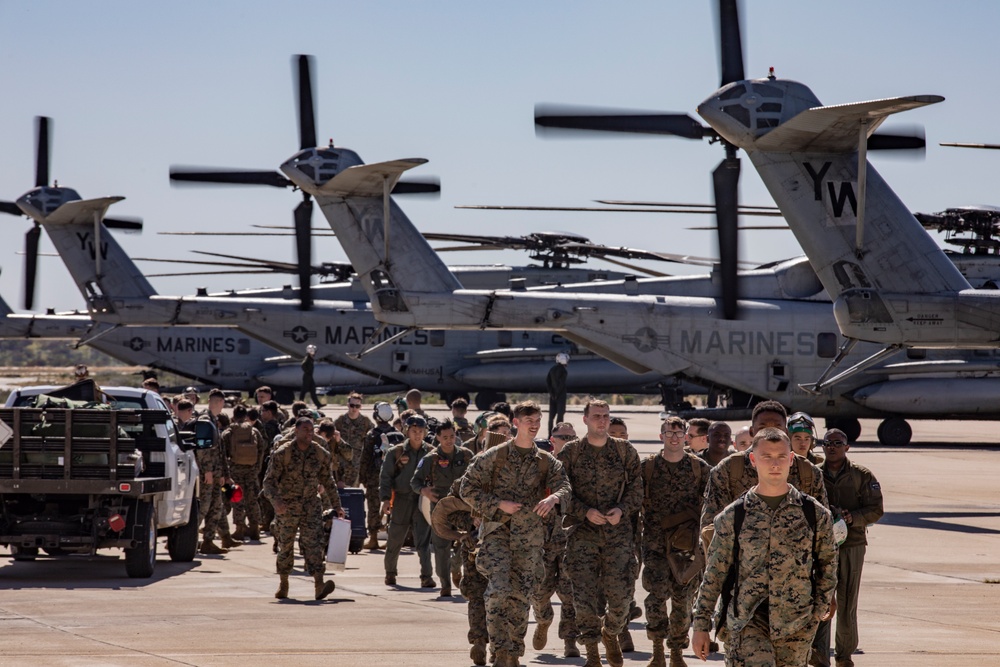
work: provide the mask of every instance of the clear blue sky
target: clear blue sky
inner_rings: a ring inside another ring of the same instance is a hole
[[[719,79],[712,2],[513,1],[504,3],[379,1],[375,2],[69,2],[0,0],[0,199],[14,200],[34,184],[33,116],[54,117],[52,176],[87,197],[125,195],[111,214],[142,216],[146,226],[143,235],[117,235],[128,251],[137,256],[183,257],[194,247],[285,260],[294,258],[292,239],[204,239],[158,236],[159,231],[209,229],[240,231],[252,224],[290,224],[298,194],[269,188],[173,188],[167,178],[170,164],[274,169],[298,149],[290,57],[297,52],[316,55],[318,136],[356,150],[367,162],[425,156],[431,163],[411,173],[440,176],[444,194],[437,200],[400,202],[422,231],[525,233],[541,230],[573,230],[601,243],[714,256],[714,234],[682,229],[711,220],[702,216],[511,213],[455,210],[455,204],[585,205],[598,198],[711,201],[710,173],[724,153],[717,145],[670,138],[536,139],[532,118],[535,103],[547,102],[689,112],[717,88]],[[938,148],[937,141],[1000,142],[995,120],[1000,94],[995,36],[1000,20],[999,3],[750,0],[743,19],[747,75],[763,77],[772,65],[780,76],[806,82],[826,105],[908,94],[944,94],[945,103],[897,117],[894,122],[924,124],[930,145],[923,163],[875,158],[877,168],[913,210],[930,211],[971,203],[992,203],[1000,152]],[[30,221],[3,215],[0,292],[17,308],[21,300],[23,238]],[[42,258],[36,307],[77,308],[83,303],[57,258]],[[200,284],[216,289],[279,285],[295,278],[222,276],[153,279],[161,294],[187,294]],[[760,232],[741,235],[743,259],[767,261],[801,253],[789,232]],[[744,160],[741,193],[744,204],[771,204],[748,160]],[[449,255],[453,263],[526,261],[520,254],[484,252]],[[316,239],[316,261],[345,258],[335,239]],[[167,267],[146,263],[149,273]]]

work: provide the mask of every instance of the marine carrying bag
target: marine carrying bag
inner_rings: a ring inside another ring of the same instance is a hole
[[[256,465],[258,458],[258,450],[254,435],[254,427],[250,424],[239,424],[231,427],[230,442],[230,458],[233,464],[240,465]]]

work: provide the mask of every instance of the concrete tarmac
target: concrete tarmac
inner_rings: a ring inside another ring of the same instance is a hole
[[[222,557],[204,557],[189,564],[170,563],[162,538],[155,576],[147,580],[127,579],[119,552],[107,551],[95,557],[41,557],[35,562],[0,561],[0,665],[92,666],[367,665],[469,665],[465,603],[462,598],[438,599],[436,591],[419,590],[417,556],[405,549],[400,560],[399,587],[383,586],[382,552],[350,555],[346,570],[335,575],[337,590],[324,602],[314,601],[312,581],[297,558],[289,601],[272,597],[277,584],[269,535],[260,543],[250,543]],[[887,512],[881,522],[871,528],[859,610],[861,649],[856,666],[928,666],[1000,665],[1000,489],[995,478],[1000,462],[994,423],[914,422],[914,446],[890,449],[865,441],[852,447],[848,457],[870,468],[882,484]],[[644,408],[617,412],[626,418],[641,454],[654,453],[659,410]],[[584,659],[565,660],[553,625],[547,650],[531,650],[531,622],[523,665],[583,665]],[[626,654],[626,664],[644,665],[651,657],[641,618],[630,625],[638,652]],[[567,415],[583,431],[579,411]],[[865,422],[865,433],[873,434],[876,422]],[[687,652],[688,665],[701,664]],[[721,654],[708,662],[722,665]]]

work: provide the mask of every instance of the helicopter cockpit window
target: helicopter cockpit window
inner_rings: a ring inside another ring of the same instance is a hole
[[[744,125],[749,127],[750,123],[750,113],[748,109],[738,104],[733,104],[728,106],[724,107],[725,112]]]

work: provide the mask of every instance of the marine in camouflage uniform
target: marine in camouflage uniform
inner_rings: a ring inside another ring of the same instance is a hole
[[[576,645],[578,633],[572,591],[572,582],[564,564],[567,540],[566,532],[562,525],[562,515],[554,512],[546,520],[546,534],[544,548],[544,560],[545,574],[536,588],[532,601],[532,609],[537,623],[533,639],[533,648],[540,651],[546,647],[548,629],[554,619],[554,611],[551,600],[554,593],[560,599],[560,621],[558,627],[558,636],[565,644],[564,657],[579,657],[580,653]],[[577,439],[572,423],[558,422],[548,440],[556,457],[568,441]]]
[[[640,459],[635,449],[629,442],[608,436],[609,409],[605,401],[591,401],[585,407],[584,420],[588,427],[587,435],[566,445],[558,457],[565,467],[573,492],[573,501],[563,522],[569,532],[565,564],[573,583],[573,595],[580,643],[587,647],[587,667],[601,665],[596,642],[604,641],[608,663],[616,667],[624,664],[618,637],[627,625],[634,584],[635,558],[634,529],[630,517],[640,510],[643,497]],[[602,625],[602,594],[607,606]]]
[[[482,518],[479,549],[475,565],[488,581],[485,593],[486,616],[490,639],[496,651],[498,667],[516,667],[518,656],[524,655],[524,637],[527,630],[530,601],[544,572],[543,562],[545,534],[544,516],[552,512],[555,504],[566,505],[570,500],[570,488],[561,464],[546,451],[538,449],[533,440],[541,426],[541,413],[536,403],[530,402],[517,405],[514,411],[519,438],[488,450],[475,458],[461,483],[461,496]]]
[[[728,505],[749,489],[758,483],[757,473],[750,461],[748,450],[730,455],[713,468],[705,493],[705,500],[701,520],[702,537],[705,548],[710,543],[714,518]],[[830,507],[820,469],[799,456],[789,470],[788,483],[820,501],[826,507]],[[780,402],[769,400],[756,404],[752,414],[750,432],[751,436],[765,428],[776,428],[787,433],[787,412]]]
[[[746,667],[800,667],[805,664],[819,620],[828,615],[836,586],[837,551],[832,532],[832,517],[826,507],[789,484],[772,480],[748,490],[741,503],[730,504],[715,519],[708,563],[695,604],[693,649],[698,657],[706,659],[713,614],[733,561],[737,507],[745,508],[743,523],[738,536],[740,551],[732,597],[725,610],[726,665]],[[775,429],[764,429],[755,436],[754,455],[771,470],[788,470],[788,456],[791,451],[786,435]],[[814,531],[806,517],[805,503],[812,503],[816,522]],[[783,490],[775,492],[773,486],[781,486]]]
[[[730,455],[711,470],[705,492],[705,500],[701,520],[702,529],[711,526],[715,516],[742,494],[757,484],[758,480],[757,472],[750,462],[748,451]],[[819,500],[824,507],[828,507],[828,498],[824,484],[822,471],[803,457],[796,455],[795,461],[790,468],[788,482],[800,491]],[[742,473],[738,479],[732,479],[732,469],[742,467]],[[803,471],[807,479],[803,480]],[[735,464],[737,459],[743,460]]]
[[[386,514],[391,509],[389,516],[388,537],[384,555],[385,582],[388,587],[396,584],[398,558],[408,531],[412,528],[415,548],[420,562],[421,588],[432,588],[436,585],[432,578],[430,550],[430,527],[419,508],[419,494],[412,490],[411,481],[419,463],[432,449],[423,439],[427,432],[426,419],[417,415],[408,418],[405,428],[408,441],[390,448],[385,455],[380,475],[379,494],[382,504],[379,510],[380,514]]]
[[[313,441],[313,421],[304,417],[298,419],[295,428],[295,439],[273,451],[262,491],[275,508],[276,540],[278,550],[276,565],[280,580],[279,588],[275,596],[280,599],[288,596],[288,577],[292,570],[294,559],[294,539],[297,532],[307,572],[315,579],[315,599],[322,599],[334,590],[333,581],[324,582],[325,564],[325,549],[321,502],[318,489],[335,489],[336,485],[331,472],[331,454]],[[337,515],[343,518],[344,514],[339,501],[339,494],[333,492],[328,495]]]
[[[209,420],[216,428],[212,446],[208,449],[196,450],[196,459],[201,471],[212,474],[212,482],[208,484],[206,475],[200,490],[200,519],[203,523],[203,541],[199,550],[206,554],[215,554],[226,553],[223,549],[237,546],[241,543],[232,539],[223,502],[222,487],[230,477],[228,459],[221,445],[221,431],[217,417],[224,406],[225,400],[224,394],[220,390],[214,389],[209,393],[209,410],[197,419]],[[213,541],[217,531],[221,536],[223,550],[219,548]]]
[[[478,529],[477,520],[473,518],[471,507],[458,496],[460,479],[453,484],[450,494],[442,498],[435,506],[432,512],[432,525],[435,535],[443,539],[455,541],[460,544],[460,554],[464,564],[463,573],[459,586],[460,591],[467,601],[467,609],[469,629],[467,637],[471,645],[470,656],[476,665],[486,665],[486,647],[489,641],[489,637],[486,620],[486,610],[484,597],[488,580],[477,570],[475,562],[477,549],[476,539]]]
[[[260,432],[249,423],[232,425],[222,433],[221,439],[222,447],[228,458],[230,474],[234,482],[243,488],[243,498],[241,502],[233,504],[233,520],[236,527],[233,539],[242,540],[245,533],[250,539],[259,540],[262,522],[261,511],[258,500],[260,493],[260,469],[268,448]],[[256,462],[251,465],[238,464],[233,460],[232,443],[235,429],[250,429],[256,447],[257,457]]]
[[[372,420],[360,413],[360,407],[356,411],[350,407],[354,404],[361,405],[361,395],[351,394],[348,398],[349,412],[340,416],[334,421],[334,425],[341,434],[341,438],[349,444],[354,453],[350,470],[345,465],[341,470],[341,479],[348,487],[354,487],[358,485],[359,481],[361,457],[367,435],[375,426]]]
[[[410,482],[412,490],[418,494],[427,496],[432,502],[431,511],[439,499],[447,495],[453,484],[463,476],[474,455],[469,449],[456,446],[456,433],[454,425],[449,419],[439,424],[435,438],[438,445],[420,460]],[[431,541],[434,557],[435,570],[441,582],[441,597],[451,597],[451,561],[453,540],[440,537],[436,532],[432,532]]]
[[[703,495],[711,468],[700,456],[684,451],[685,422],[677,417],[670,417],[662,424],[660,438],[664,445],[663,451],[644,460],[642,466],[644,497],[642,515],[643,588],[649,593],[645,599],[646,627],[647,636],[653,641],[653,659],[649,664],[654,667],[666,665],[663,647],[664,639],[671,652],[671,667],[682,667],[684,663],[681,652],[688,644],[692,602],[699,586],[704,560],[699,541],[699,523]],[[668,600],[670,604],[669,616],[667,609]]]

